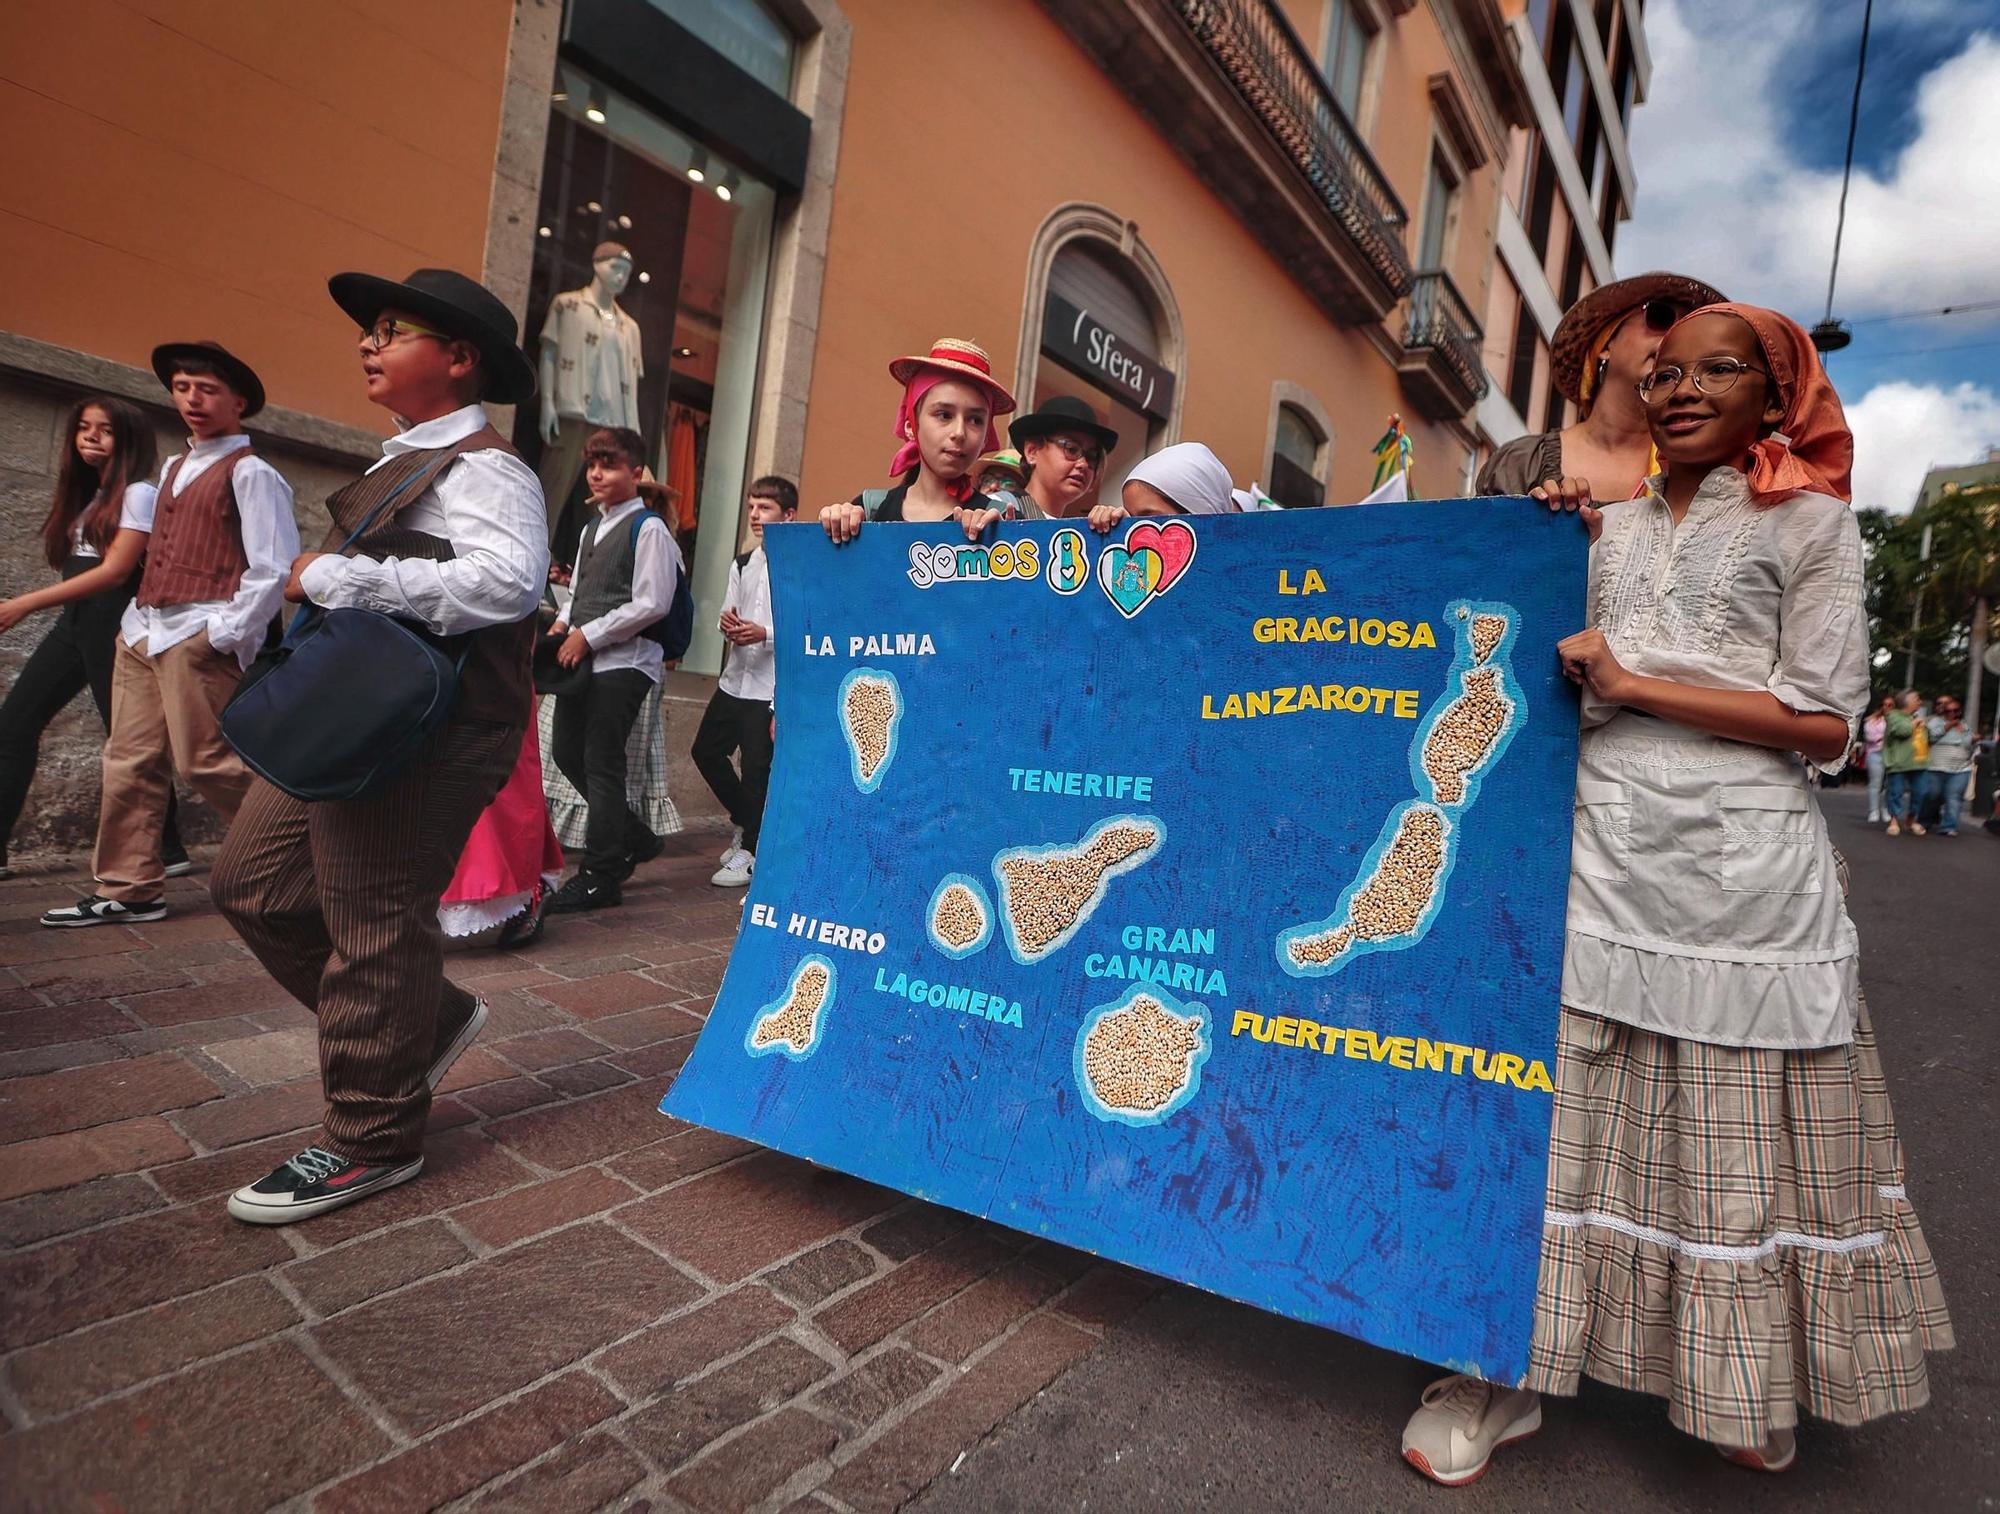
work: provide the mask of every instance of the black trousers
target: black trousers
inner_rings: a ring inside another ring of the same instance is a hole
[[[767,701],[745,699],[717,690],[706,709],[690,752],[694,763],[735,824],[743,829],[743,848],[756,853],[773,752],[771,729],[772,705]],[[741,751],[741,778],[730,758]]]
[[[0,863],[5,861],[10,840],[37,768],[41,735],[77,695],[87,687],[108,732],[114,652],[121,618],[137,587],[134,580],[64,606],[40,643],[28,657],[0,707]],[[171,796],[163,832],[163,852],[172,857],[182,851]],[[65,580],[98,565],[98,559],[71,557],[62,574]]]
[[[630,668],[591,673],[585,691],[557,697],[553,728],[553,756],[560,771],[587,801],[583,871],[599,877],[622,879],[630,874],[629,855],[657,839],[626,801],[626,743],[653,683],[644,673]]]

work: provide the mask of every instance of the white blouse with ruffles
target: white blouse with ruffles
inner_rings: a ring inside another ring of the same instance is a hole
[[[1562,1002],[1659,1033],[1728,1045],[1796,1049],[1843,1044],[1852,1038],[1857,990],[1856,937],[1841,900],[1827,831],[1798,755],[1724,739],[1586,699],[1580,752]],[[1658,492],[1606,506],[1604,528],[1590,558],[1589,616],[1626,669],[1702,688],[1769,691],[1794,711],[1834,713],[1848,724],[1850,742],[1868,701],[1868,651],[1859,531],[1852,511],[1838,499],[1804,492],[1759,509],[1741,472],[1723,467],[1707,477],[1678,526]],[[1837,772],[1845,756],[1820,765]]]

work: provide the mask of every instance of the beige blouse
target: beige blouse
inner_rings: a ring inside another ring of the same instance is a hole
[[[1831,845],[1801,758],[1585,700],[1579,765],[1563,996],[1565,1004],[1666,1034],[1729,1045],[1798,1048],[1841,1044],[1852,1038],[1857,942],[1835,881]],[[1658,493],[1605,506],[1605,527],[1591,554],[1589,614],[1625,668],[1701,688],[1767,690],[1795,711],[1835,713],[1854,732],[1868,701],[1868,650],[1859,531],[1851,509],[1835,498],[1803,493],[1762,509],[1753,504],[1742,473],[1720,468],[1705,481],[1678,527]],[[1837,772],[1845,756],[1820,765]]]

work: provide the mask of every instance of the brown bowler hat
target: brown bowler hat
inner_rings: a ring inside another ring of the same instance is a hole
[[[1653,301],[1667,301],[1682,307],[1680,315],[1709,304],[1724,302],[1725,296],[1712,286],[1694,278],[1663,271],[1653,271],[1600,286],[1577,301],[1562,317],[1551,341],[1551,377],[1558,391],[1571,400],[1580,403],[1584,367],[1591,343],[1609,322],[1626,312],[1637,310]]]
[[[258,413],[265,405],[266,397],[262,382],[251,367],[214,341],[165,343],[155,348],[151,355],[151,365],[160,382],[171,391],[174,372],[181,362],[192,359],[215,368],[225,383],[246,401],[242,416],[246,419]]]

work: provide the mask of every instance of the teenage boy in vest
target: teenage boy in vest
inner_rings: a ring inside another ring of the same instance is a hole
[[[548,909],[556,913],[598,909],[622,903],[621,883],[638,864],[658,855],[663,844],[628,804],[626,742],[649,693],[664,675],[663,647],[640,633],[668,614],[682,570],[681,554],[666,521],[640,498],[645,449],[640,434],[628,428],[601,428],[585,442],[586,482],[597,519],[580,533],[569,609],[548,634],[561,639],[556,661],[567,670],[590,664],[580,690],[557,696],[551,747],[556,765],[587,802],[582,868],[553,895]]]
[[[710,883],[722,887],[745,888],[752,878],[773,750],[774,657],[769,569],[763,543],[766,526],[794,519],[797,507],[797,487],[785,478],[770,476],[757,479],[748,490],[747,507],[752,547],[734,560],[718,626],[730,645],[727,662],[699,727],[691,752],[695,765],[730,815],[734,834]],[[741,751],[741,778],[730,759]]]
[[[357,800],[304,803],[257,779],[214,866],[214,900],[273,977],[317,1016],[325,1110],[322,1134],[293,1158],[230,1197],[229,1213],[249,1223],[289,1223],[374,1194],[417,1175],[433,1089],[487,1020],[486,1004],[445,978],[437,906],[477,817],[506,781],[531,718],[534,617],[549,565],[543,496],[536,476],[489,421],[481,399],[517,404],[534,394],[535,369],[516,344],[516,320],[498,298],[462,273],[424,268],[402,282],[349,272],[329,280],[332,298],[360,329],[359,358],[367,394],[403,427],[368,473],[330,496],[327,549],[296,558],[284,591],[291,601],[373,610],[422,626],[463,662],[451,717],[381,791]],[[382,513],[345,555],[336,549],[380,506]]]
[[[155,921],[166,915],[161,834],[176,771],[227,822],[236,814],[251,781],[248,771],[220,734],[218,718],[263,641],[299,543],[291,488],[256,454],[240,423],[263,408],[264,386],[250,367],[214,342],[168,343],[153,350],[152,363],[189,432],[190,449],[165,464],[139,588],[122,621],[114,658],[110,729],[102,760],[102,796],[94,868],[96,892],[40,917],[44,927],[75,927]]]

